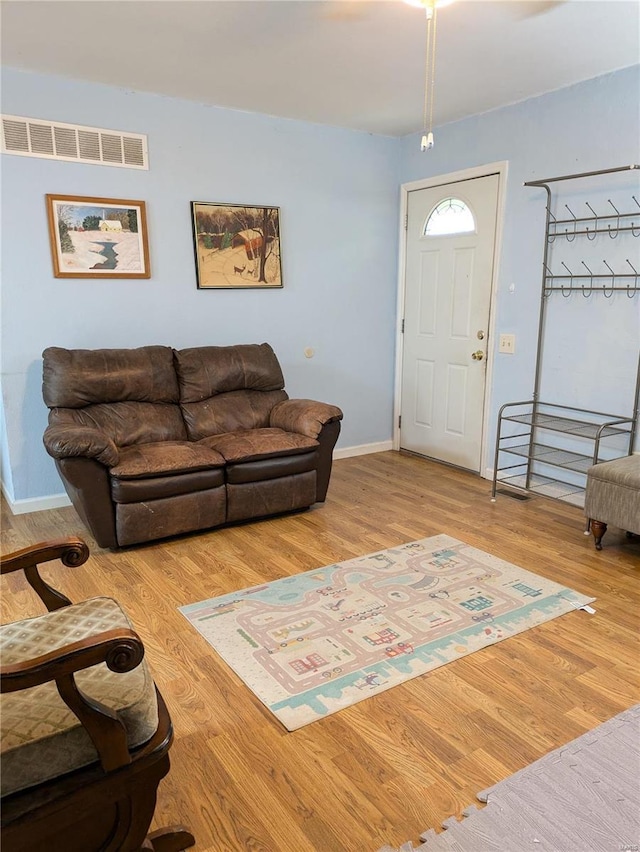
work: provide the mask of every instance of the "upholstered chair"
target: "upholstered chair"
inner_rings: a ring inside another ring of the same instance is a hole
[[[1,574],[21,571],[49,611],[45,614],[0,626],[2,852],[93,852],[99,850],[181,850],[193,845],[193,836],[181,828],[147,834],[153,815],[159,781],[168,773],[172,728],[168,713],[144,659],[144,647],[123,610],[113,598],[100,597],[73,604],[41,578],[37,564],[57,560],[70,567],[80,566],[88,559],[88,548],[82,540],[74,537],[39,544],[1,558]]]

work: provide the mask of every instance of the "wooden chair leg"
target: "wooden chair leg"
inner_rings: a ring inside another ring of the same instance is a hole
[[[153,850],[153,852],[181,852],[186,849],[191,847],[196,843],[193,835],[182,826],[173,826],[157,830],[148,835],[142,847],[143,850]]]
[[[602,548],[601,542],[602,538],[606,532],[607,528],[607,524],[597,520],[591,519],[591,528],[594,538],[595,542],[595,546],[597,550],[601,550]]]

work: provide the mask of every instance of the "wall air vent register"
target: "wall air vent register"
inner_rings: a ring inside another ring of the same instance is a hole
[[[146,135],[9,115],[1,115],[1,152],[16,155],[148,170],[148,151]]]

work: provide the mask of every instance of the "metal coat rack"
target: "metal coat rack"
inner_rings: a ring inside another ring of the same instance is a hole
[[[603,460],[600,455],[602,439],[612,437],[621,438],[626,449],[617,455],[631,454],[638,422],[640,391],[640,355],[638,361],[632,415],[620,415],[546,402],[539,399],[545,319],[549,299],[555,292],[567,299],[578,294],[587,299],[601,294],[606,300],[623,291],[630,300],[640,293],[639,270],[640,262],[626,258],[614,268],[604,256],[597,264],[590,260],[590,266],[584,258],[569,265],[562,260],[556,269],[550,269],[550,247],[556,240],[571,243],[578,237],[584,237],[595,246],[596,240],[605,240],[603,251],[624,232],[640,238],[640,203],[636,195],[630,195],[629,210],[620,211],[611,199],[607,199],[607,208],[596,211],[590,202],[585,202],[588,213],[578,215],[565,203],[568,218],[557,218],[551,211],[552,192],[549,184],[636,170],[638,164],[526,182],[524,186],[542,188],[547,193],[545,235],[534,391],[532,399],[504,404],[499,411],[494,463],[492,495],[494,501],[498,483],[527,492],[534,491],[579,505],[583,502],[585,474],[591,465]],[[592,451],[586,453],[559,446],[559,441],[570,440],[588,441]],[[550,433],[555,433],[555,440],[547,440]],[[538,475],[541,464],[546,475]],[[568,478],[563,471],[572,471]],[[556,472],[546,476],[548,470]]]

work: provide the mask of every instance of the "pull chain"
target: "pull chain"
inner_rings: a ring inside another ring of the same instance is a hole
[[[425,78],[423,124],[423,134],[421,142],[421,150],[426,151],[434,146],[433,130],[433,113],[435,76],[437,11],[434,1],[430,0],[426,8],[427,29],[425,59]]]

